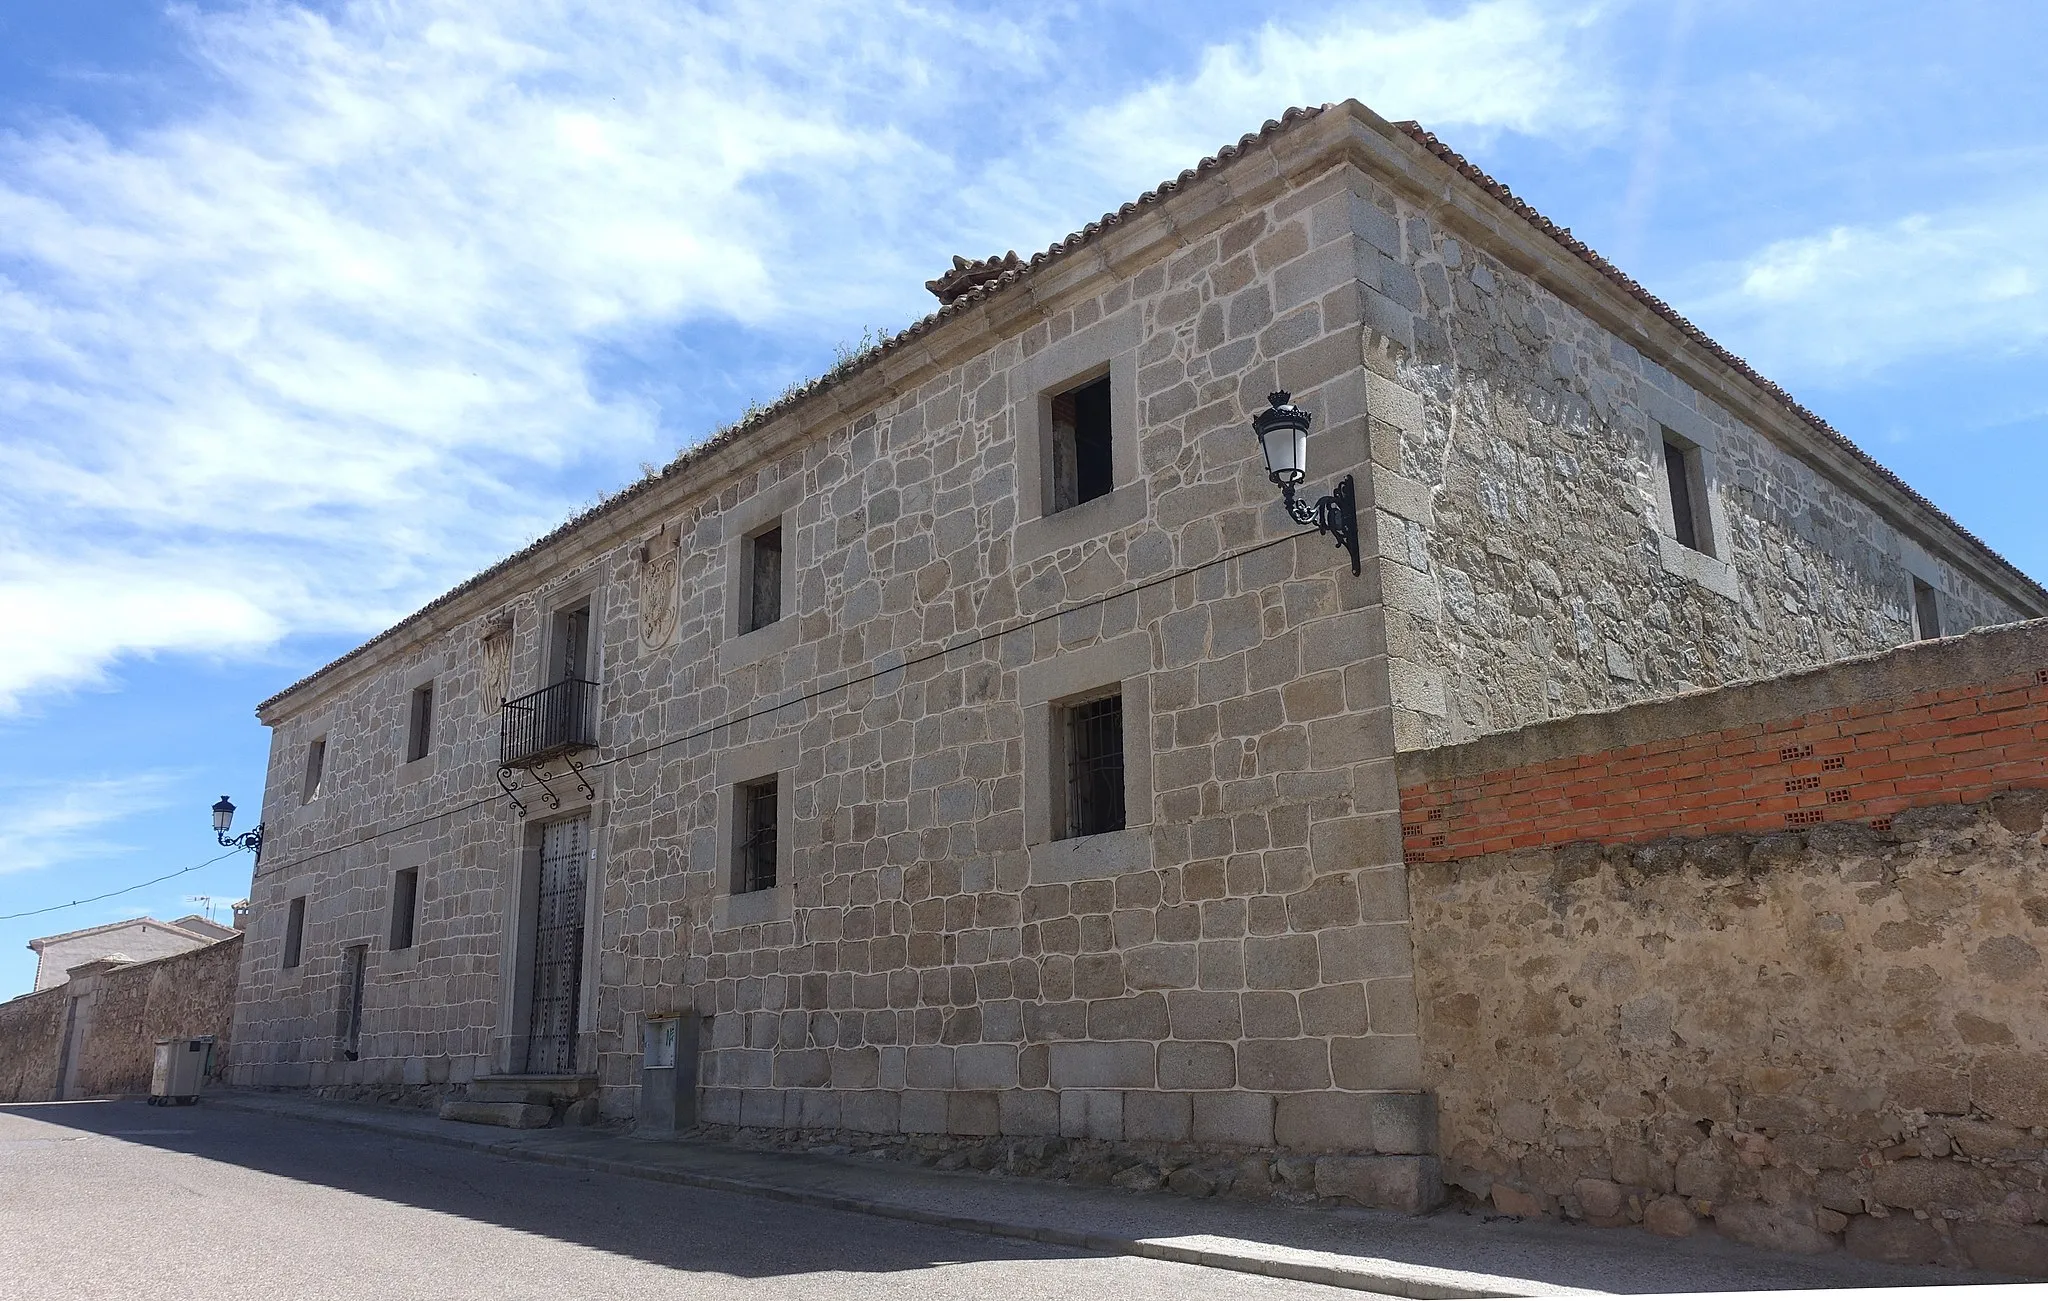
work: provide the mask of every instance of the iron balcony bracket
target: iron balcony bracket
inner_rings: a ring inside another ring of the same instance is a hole
[[[1281,484],[1283,500],[1290,517],[1303,526],[1314,526],[1319,533],[1333,537],[1335,544],[1349,552],[1352,573],[1357,577],[1362,569],[1354,477],[1346,474],[1331,494],[1321,497],[1312,505],[1304,503],[1296,494],[1292,484]]]
[[[507,766],[498,768],[497,778],[499,785],[520,818],[524,818],[527,813],[527,806],[516,794],[519,785],[518,770]]]
[[[564,761],[569,773],[575,780],[580,787],[586,799],[594,801],[597,793],[584,775],[584,766],[576,761],[573,755],[564,756]]]

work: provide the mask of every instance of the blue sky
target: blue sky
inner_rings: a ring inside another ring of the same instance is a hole
[[[1389,117],[1416,117],[1799,396],[2035,577],[2047,578],[2048,399],[2038,381],[2048,349],[2048,7],[2030,3],[1544,3],[1540,1],[963,7],[880,3],[179,4],[70,0],[0,6],[0,914],[43,909],[209,859],[208,805],[224,791],[257,810],[267,738],[251,713],[259,701],[703,434],[824,367],[867,327],[900,328],[933,305],[921,285],[953,255],[1042,247],[1293,105],[1357,96]],[[0,922],[0,997],[30,985],[29,937],[247,892],[244,856],[99,903]]]

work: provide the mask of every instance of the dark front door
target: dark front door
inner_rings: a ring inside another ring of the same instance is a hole
[[[572,818],[549,823],[543,830],[538,889],[534,917],[531,1011],[525,1069],[529,1074],[566,1075],[575,1073],[583,939],[586,870],[588,855],[588,818]]]

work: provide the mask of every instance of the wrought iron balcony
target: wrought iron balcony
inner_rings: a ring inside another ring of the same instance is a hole
[[[534,769],[555,758],[597,746],[598,683],[570,678],[503,704],[501,714],[501,766],[510,769]]]

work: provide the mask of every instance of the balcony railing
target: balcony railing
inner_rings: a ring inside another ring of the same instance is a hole
[[[501,765],[510,768],[530,768],[567,753],[596,746],[598,683],[570,678],[504,704],[501,713]]]

